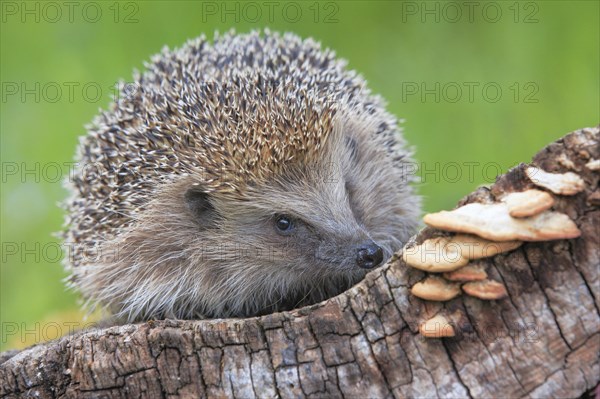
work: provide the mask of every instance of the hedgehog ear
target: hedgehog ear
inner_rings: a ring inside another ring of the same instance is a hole
[[[212,219],[214,208],[210,201],[210,196],[207,192],[202,191],[200,187],[192,187],[187,190],[184,195],[184,199],[187,207],[193,215],[197,217],[199,221],[204,222],[201,224],[206,224]]]

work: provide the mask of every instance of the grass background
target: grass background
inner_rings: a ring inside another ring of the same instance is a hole
[[[479,185],[492,182],[495,174],[530,158],[538,149],[573,129],[599,124],[599,5],[598,1],[476,2],[471,14],[464,2],[349,1],[343,2],[275,2],[271,12],[265,2],[195,2],[189,1],[107,2],[75,2],[71,14],[66,3],[58,1],[60,14],[45,2],[3,2],[2,6],[1,41],[1,71],[2,91],[1,114],[2,199],[1,222],[2,259],[0,291],[1,349],[20,347],[65,333],[70,325],[82,322],[75,294],[65,292],[61,279],[65,276],[57,256],[57,241],[50,235],[62,226],[62,211],[55,205],[67,194],[56,180],[57,165],[66,174],[79,136],[85,133],[84,125],[110,102],[116,80],[130,80],[133,68],[143,69],[143,62],[165,45],[178,47],[188,38],[234,28],[240,32],[266,27],[313,37],[332,48],[367,79],[372,89],[387,99],[390,111],[405,120],[405,136],[416,148],[416,158],[429,172],[420,187],[427,212],[454,207],[456,201]],[[437,91],[439,98],[430,93],[423,97],[421,88]],[[417,95],[406,92],[407,87],[419,89]],[[471,97],[467,85],[474,87]],[[468,163],[474,165],[470,176]]]

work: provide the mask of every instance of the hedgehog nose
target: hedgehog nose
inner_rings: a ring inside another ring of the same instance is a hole
[[[360,245],[357,249],[357,254],[356,261],[358,266],[364,269],[370,269],[375,267],[381,263],[383,259],[383,251],[381,247],[372,242],[368,242]]]

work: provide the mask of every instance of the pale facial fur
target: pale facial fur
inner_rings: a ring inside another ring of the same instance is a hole
[[[291,163],[265,183],[247,186],[247,195],[242,199],[219,193],[204,194],[202,185],[192,176],[186,176],[162,186],[134,224],[103,245],[119,249],[113,258],[103,262],[83,265],[75,270],[78,285],[90,302],[106,304],[118,317],[128,321],[156,318],[248,317],[315,303],[344,291],[362,278],[368,270],[357,267],[356,248],[367,241],[382,247],[384,261],[397,251],[415,230],[418,216],[419,202],[409,185],[408,167],[401,171],[375,133],[376,127],[367,115],[341,115],[316,161],[307,164],[303,162]],[[281,214],[289,216],[295,227],[285,234],[277,230],[276,221]]]

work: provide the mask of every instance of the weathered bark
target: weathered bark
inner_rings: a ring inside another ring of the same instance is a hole
[[[398,259],[370,273],[364,281],[341,295],[311,307],[251,319],[192,321],[158,321],[83,332],[26,349],[5,361],[0,367],[0,396],[36,395],[42,397],[164,397],[168,396],[269,397],[577,397],[598,384],[600,340],[600,230],[600,206],[599,173],[584,166],[591,158],[600,159],[599,128],[578,130],[545,148],[532,159],[534,164],[549,172],[576,171],[586,182],[586,190],[572,197],[559,197],[555,209],[570,215],[583,233],[578,239],[526,244],[519,249],[485,260],[489,276],[506,284],[510,297],[489,303],[464,295],[444,304],[423,301],[409,295],[409,287],[424,276],[422,272],[407,267]],[[481,188],[464,199],[461,204],[498,197],[502,193],[533,187],[519,164],[489,188]],[[452,316],[459,334],[455,338],[425,339],[418,334],[418,323],[440,311]],[[415,239],[420,242],[432,234],[432,229],[424,229]]]

